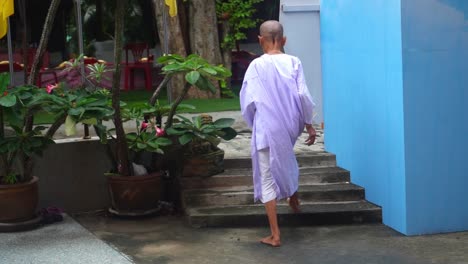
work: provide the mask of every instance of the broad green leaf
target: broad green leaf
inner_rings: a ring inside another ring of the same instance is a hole
[[[9,94],[5,96],[1,96],[0,94],[0,106],[7,107],[11,107],[15,105],[17,100],[16,101],[16,96],[12,95],[13,94]]]
[[[179,138],[179,142],[181,145],[185,145],[190,142],[192,141],[193,135],[188,133],[185,134],[180,137]]]
[[[95,118],[88,118],[90,119],[85,119],[81,121],[83,124],[92,125],[97,125],[97,119]]]
[[[234,124],[235,120],[231,118],[220,118],[214,122],[214,126],[218,127],[219,128],[223,128],[230,127]]]
[[[163,137],[161,137],[157,139],[156,142],[161,146],[167,146],[172,144],[172,141],[167,138]]]
[[[171,128],[166,129],[166,133],[169,135],[182,135],[186,132],[185,131],[181,131],[173,128],[174,127],[169,127]]]
[[[196,84],[197,87],[202,90],[208,90],[213,93],[216,93],[216,87],[212,84],[210,80],[209,81],[206,77],[202,76],[201,75]]]
[[[68,115],[66,118],[65,123],[65,132],[67,136],[71,136],[76,134],[76,123],[72,117]]]
[[[138,143],[136,144],[138,149],[143,150],[147,147],[147,145],[143,143]]]
[[[200,69],[200,70],[205,72],[211,75],[216,75],[217,73],[217,71],[209,67],[204,67]]]
[[[9,73],[1,73],[0,76],[0,93],[2,93],[3,94],[6,90],[8,86],[10,81],[10,77]]]
[[[85,109],[83,107],[79,107],[77,108],[71,108],[68,112],[69,115],[74,116],[80,116],[84,113]]]
[[[186,81],[191,84],[195,86],[198,81],[200,77],[200,73],[197,71],[192,71],[188,73],[187,73],[185,77]]]
[[[237,132],[233,129],[231,127],[227,127],[222,129],[222,130],[224,133],[225,134],[219,136],[225,140],[230,140],[236,137],[237,136]]]

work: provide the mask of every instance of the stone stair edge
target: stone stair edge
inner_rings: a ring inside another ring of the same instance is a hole
[[[363,211],[382,211],[381,207],[365,200],[360,200],[358,201],[326,202],[310,202],[301,204],[301,208],[302,212],[296,215],[312,213],[331,213],[336,212],[336,207],[344,207],[338,212]],[[255,204],[228,206],[201,206],[188,208],[186,212],[188,216],[212,216],[235,215],[238,213],[225,213],[231,210],[237,211],[242,208],[244,214],[248,212],[250,213],[246,215],[265,215],[264,209],[264,205],[260,203]],[[290,211],[286,212],[283,210],[289,209],[289,205],[281,203],[277,205],[278,211],[278,215],[295,214]],[[315,209],[320,208],[320,206],[334,206],[333,210],[312,210]],[[219,210],[222,212],[214,212],[204,213],[199,211],[206,210]],[[248,210],[259,210],[257,211],[249,212]]]
[[[331,191],[335,191],[358,190],[364,190],[364,188],[358,185],[351,183],[337,182],[339,183],[324,183],[304,184],[300,184],[299,195],[300,197],[301,192]],[[197,188],[183,190],[183,193],[194,194],[203,194],[207,195],[216,194],[222,194],[226,195],[239,194],[253,193],[253,188],[252,184],[247,186],[219,187]]]

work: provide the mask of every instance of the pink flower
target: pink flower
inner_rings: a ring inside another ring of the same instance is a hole
[[[148,125],[148,123],[147,122],[143,122],[141,125],[140,129],[141,131],[145,131],[147,129]]]
[[[49,84],[48,86],[47,84],[46,90],[48,94],[51,94],[54,89],[58,87],[58,84]]]
[[[164,136],[165,134],[165,133],[164,129],[160,128],[157,126],[155,126],[156,134],[158,137]]]

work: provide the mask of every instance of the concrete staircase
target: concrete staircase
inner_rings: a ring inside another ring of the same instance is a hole
[[[365,200],[365,190],[361,187],[350,183],[350,172],[336,166],[336,155],[324,152],[319,152],[308,155],[302,155],[297,157],[300,168],[300,175],[299,198],[301,202],[301,213],[294,215],[285,201],[278,203],[278,218],[280,226],[289,225],[353,224],[362,223],[380,223],[382,218],[381,208]],[[197,227],[231,227],[254,226],[267,226],[268,222],[263,205],[260,203],[254,204],[253,199],[252,172],[250,158],[225,159],[225,172],[211,177],[203,178],[182,178],[182,201],[190,225]]]

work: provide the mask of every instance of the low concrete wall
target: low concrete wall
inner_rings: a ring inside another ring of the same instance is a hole
[[[72,140],[58,140],[56,144],[51,146],[45,151],[44,156],[37,161],[34,172],[39,178],[39,208],[50,206],[56,206],[62,208],[69,213],[73,213],[104,209],[110,206],[106,180],[103,174],[111,169],[111,164],[110,160],[106,153],[106,145],[101,144],[97,139],[88,140],[74,139]]]

